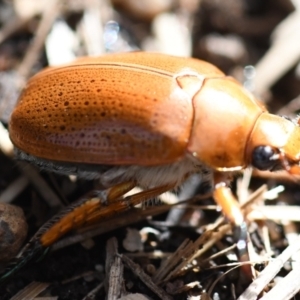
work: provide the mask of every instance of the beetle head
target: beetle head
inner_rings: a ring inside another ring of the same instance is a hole
[[[248,163],[261,170],[268,170],[273,171],[283,169],[287,171],[291,174],[300,175],[300,128],[297,123],[285,118],[270,114],[266,112],[261,114],[257,120],[252,132],[249,138],[246,156],[250,161]]]

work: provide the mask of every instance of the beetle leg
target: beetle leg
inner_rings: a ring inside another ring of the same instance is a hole
[[[122,198],[126,193],[136,186],[136,182],[132,181],[119,184],[103,191],[97,191],[97,196],[95,197],[81,199],[63,210],[59,215],[54,217],[43,226],[23,249],[21,255],[18,259],[5,274],[0,277],[0,284],[2,284],[8,279],[32,260],[40,257],[41,253],[45,252],[48,246],[50,246],[61,237],[73,229],[77,228],[85,224],[94,223],[101,220],[106,219],[116,214],[124,211],[137,204],[155,197],[173,188],[176,185],[166,185],[143,191],[133,195]]]
[[[222,209],[223,213],[229,220],[229,221],[237,226],[240,226],[244,221],[244,217],[241,211],[240,206],[235,197],[232,193],[231,190],[224,181],[218,182],[215,181],[214,185],[214,189],[213,196],[216,202]]]
[[[110,216],[109,212],[110,208],[110,203],[121,197],[137,185],[133,180],[129,182],[122,183],[108,189],[96,192],[96,196],[82,199],[69,206],[65,209],[58,215],[45,224],[39,231],[38,237],[43,247],[48,247],[51,245],[62,236],[74,229],[84,225],[84,224],[89,223],[88,220],[92,214],[96,211],[100,210],[102,213],[101,215],[103,218]]]
[[[92,214],[86,219],[86,223],[90,224],[97,222],[102,219],[110,217],[113,215],[126,210],[132,207],[148,200],[156,197],[166,192],[175,187],[175,185],[164,185],[140,192],[126,197],[122,199],[116,199],[107,206],[96,211]]]
[[[229,179],[226,175],[216,172],[214,175],[214,189],[213,196],[216,202],[222,209],[223,213],[229,220],[234,226],[234,238],[236,242],[239,258],[241,262],[249,261],[249,257],[248,253],[247,242],[248,235],[247,230],[247,226],[242,212],[239,204],[236,198],[232,193],[230,188],[228,186]],[[252,278],[252,274],[251,269],[248,264],[242,267],[244,273],[250,279]]]

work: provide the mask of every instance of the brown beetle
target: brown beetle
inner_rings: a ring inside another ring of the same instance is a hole
[[[251,165],[261,170],[271,170],[283,169],[292,174],[300,174],[300,129],[298,125],[285,118],[271,114],[233,78],[225,76],[222,72],[209,63],[195,59],[175,57],[159,54],[138,52],[139,53],[112,54],[101,57],[80,59],[69,65],[44,70],[31,79],[22,93],[19,103],[12,114],[10,126],[10,136],[21,157],[48,169],[64,173],[99,178],[104,186],[111,189],[103,197],[111,201],[118,199],[134,186],[140,186],[145,190],[136,196],[134,204],[176,187],[193,173],[206,173],[213,184],[215,201],[222,206],[225,215],[237,226],[244,225],[244,219],[239,207],[228,186],[234,173]],[[101,200],[82,204],[47,231],[41,238],[41,243],[47,247],[57,238],[73,227],[69,222],[77,226],[85,221],[101,217],[99,210]]]

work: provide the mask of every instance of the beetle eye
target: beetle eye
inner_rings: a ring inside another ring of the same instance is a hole
[[[274,154],[276,154],[276,153],[272,147],[268,146],[260,146],[255,148],[252,154],[252,165],[258,169],[261,170],[269,170],[273,168],[277,163],[277,162],[276,158],[274,161]]]

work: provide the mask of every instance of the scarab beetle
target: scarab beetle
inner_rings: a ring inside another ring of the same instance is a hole
[[[300,129],[297,124],[285,118],[271,114],[248,92],[234,79],[226,76],[217,68],[206,62],[190,58],[184,58],[152,53],[135,52],[80,59],[69,65],[47,69],[34,76],[27,84],[11,117],[10,128],[10,138],[16,147],[20,157],[52,171],[74,174],[91,178],[99,178],[102,184],[113,191],[108,197],[116,199],[135,186],[141,186],[145,191],[136,196],[139,201],[154,196],[177,186],[193,173],[205,174],[212,183],[216,202],[222,206],[224,213],[235,225],[240,226],[244,221],[238,205],[228,187],[234,173],[251,165],[261,170],[274,170],[283,169],[292,174],[299,174],[300,136]],[[55,233],[42,240],[45,246],[50,245],[56,237]],[[54,228],[59,232],[58,236],[65,232],[60,223]],[[96,214],[94,209],[90,215]]]

